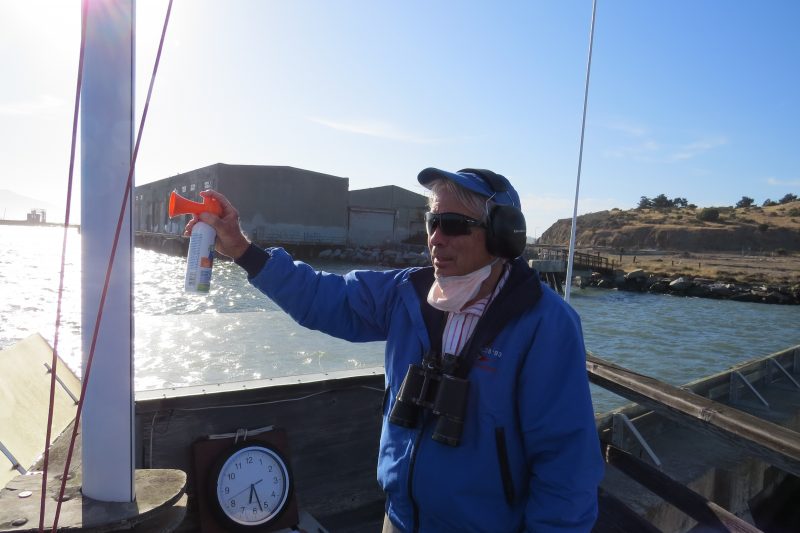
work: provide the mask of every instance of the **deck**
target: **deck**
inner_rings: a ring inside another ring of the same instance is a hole
[[[677,388],[587,353],[587,371],[591,381],[635,403],[597,416],[598,431],[608,468],[600,489],[600,514],[595,532],[629,531],[743,531],[800,530],[800,447],[800,346],[748,361],[726,371]],[[142,392],[136,397],[136,470],[180,470],[186,473],[187,512],[176,531],[198,531],[193,445],[211,435],[272,425],[286,428],[299,508],[319,522],[324,530],[351,533],[379,531],[383,518],[383,495],[377,484],[375,470],[380,430],[384,379],[381,368]],[[53,446],[51,457],[61,458],[68,444],[65,432]],[[26,476],[18,476],[0,495],[0,500],[14,499],[13,486]]]

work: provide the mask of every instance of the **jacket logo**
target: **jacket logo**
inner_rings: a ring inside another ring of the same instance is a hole
[[[475,366],[480,369],[493,372],[496,371],[499,366],[500,361],[502,357],[502,353],[501,351],[491,347],[486,347],[481,350],[476,362]]]

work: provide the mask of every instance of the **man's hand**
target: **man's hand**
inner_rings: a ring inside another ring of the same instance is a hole
[[[223,210],[220,216],[205,212],[194,216],[187,224],[183,235],[190,235],[193,227],[199,220],[213,227],[217,234],[215,247],[216,251],[235,260],[242,256],[247,249],[250,243],[241,230],[239,223],[239,213],[223,195],[213,190],[200,191],[200,196],[212,198],[218,201]]]

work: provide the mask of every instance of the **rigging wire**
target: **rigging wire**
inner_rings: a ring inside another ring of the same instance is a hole
[[[565,285],[565,301],[569,302],[572,282],[572,275],[574,259],[577,219],[577,213],[580,185],[585,131],[588,102],[589,87],[594,36],[597,0],[593,0],[587,64],[584,95],[582,122],[581,131],[577,174],[575,195],[571,229]]]
[[[129,197],[132,186],[132,179],[134,171],[153,88],[162,52],[171,12],[173,0],[169,0],[155,61],[138,131],[135,146],[131,160],[124,193],[121,205],[112,248],[108,263],[102,292],[100,300],[90,348],[83,375],[81,391],[68,452],[67,454],[59,492],[53,524],[52,533],[56,533],[64,493],[72,457],[87,387],[89,380],[103,311],[110,282],[110,278]],[[83,0],[84,9],[90,0]]]
[[[74,106],[68,179],[66,204],[61,256],[61,260],[54,337],[51,366],[50,370],[51,376],[48,413],[44,451],[39,524],[39,532],[43,533],[46,502],[46,496],[50,443],[54,410],[55,393],[57,377],[58,351],[58,345],[61,320],[61,310],[63,295],[65,263],[71,208],[71,200],[73,184],[75,155],[77,140],[77,133],[83,72],[86,35],[86,25],[88,6],[88,2],[83,2],[81,13],[81,37],[79,50],[79,59]]]

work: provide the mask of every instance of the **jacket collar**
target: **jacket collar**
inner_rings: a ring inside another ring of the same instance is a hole
[[[509,277],[504,286],[485,313],[488,321],[500,320],[504,324],[513,318],[522,314],[536,305],[543,294],[537,271],[529,267],[523,258],[519,257],[510,262],[511,266]],[[414,271],[409,275],[409,279],[418,297],[420,309],[433,350],[441,351],[441,338],[446,317],[446,313],[432,307],[427,301],[427,295],[434,280],[434,267],[426,267]]]

